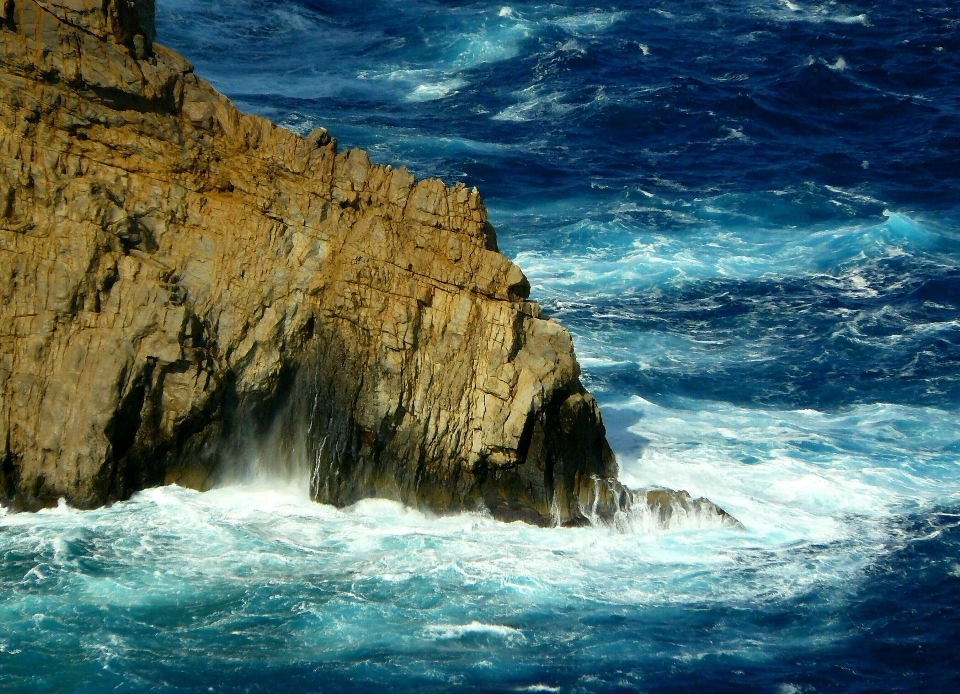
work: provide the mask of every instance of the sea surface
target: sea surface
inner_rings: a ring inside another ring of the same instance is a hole
[[[545,310],[573,333],[586,384],[597,396],[626,482],[679,488],[712,499],[743,522],[744,530],[683,523],[620,534],[601,528],[543,529],[471,515],[433,518],[375,499],[344,510],[309,503],[304,486],[267,480],[201,494],[174,487],[144,491],[127,502],[87,513],[66,508],[0,518],[0,690],[7,692],[771,692],[958,692],[960,685],[960,5],[954,1],[820,2],[801,0],[530,1],[158,0],[158,41],[175,49],[238,105],[302,134],[322,124],[346,147],[366,147],[375,160],[480,188],[504,252],[523,268]]]

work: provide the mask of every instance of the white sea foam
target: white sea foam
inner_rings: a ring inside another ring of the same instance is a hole
[[[513,259],[526,273],[539,296],[560,299],[578,292],[605,296],[628,287],[634,288],[718,277],[748,279],[764,277],[827,274],[846,284],[850,293],[862,295],[869,287],[857,268],[861,263],[902,256],[905,247],[921,249],[937,242],[939,235],[904,215],[887,212],[887,220],[878,224],[814,230],[793,234],[771,233],[758,224],[756,228],[728,229],[702,228],[684,235],[663,234],[638,228],[625,221],[602,222],[578,221],[558,231],[562,235],[583,240],[575,248],[548,254],[538,250],[525,250],[516,254]],[[651,205],[623,204],[617,210],[619,214],[645,212],[667,215],[692,227],[698,223],[706,227],[705,218],[730,215],[728,211],[705,204],[686,212]],[[852,193],[843,193],[854,203],[870,202],[869,198]]]
[[[941,449],[955,438],[951,414],[942,410],[889,405],[860,406],[848,412],[829,414],[812,411],[753,410],[722,403],[690,403],[690,409],[671,409],[636,398],[611,407],[637,412],[637,423],[630,429],[650,440],[641,459],[621,460],[625,480],[635,486],[656,485],[687,489],[692,495],[707,495],[743,522],[747,528],[767,535],[826,542],[848,539],[907,508],[926,507],[957,500],[960,473],[942,457]]]
[[[633,362],[626,360],[619,360],[604,356],[581,356],[578,360],[581,366],[592,369],[613,368],[627,365]]]
[[[467,85],[464,80],[458,78],[454,78],[431,84],[422,84],[416,87],[407,97],[407,101],[421,102],[437,100],[449,96]]]
[[[829,69],[836,71],[841,72],[847,69],[848,65],[845,59],[841,56],[836,59],[834,63],[828,65]]]
[[[584,14],[569,16],[554,20],[554,24],[575,35],[593,34],[602,32],[622,20],[626,15],[622,12],[593,12]]]
[[[428,63],[424,62],[418,67],[394,67],[387,69],[359,70],[356,78],[362,82],[386,83],[403,90],[403,99],[410,102],[425,102],[443,99],[466,87],[468,83],[464,78],[464,72],[483,64],[499,62],[511,59],[519,54],[521,42],[533,33],[533,27],[508,7],[502,7],[497,16],[502,22],[465,29],[464,33],[447,36],[438,55]]]
[[[446,54],[447,65],[451,68],[461,70],[472,68],[482,64],[500,62],[519,56],[522,42],[534,34],[536,27],[508,8],[503,8],[498,14],[499,18],[504,21],[480,27],[472,32],[468,31],[449,45]],[[503,9],[509,10],[506,14]]]
[[[480,634],[497,636],[509,641],[518,640],[525,641],[526,639],[521,631],[507,626],[481,623],[477,621],[473,621],[468,624],[441,624],[428,626],[424,631],[429,638],[440,639],[456,639],[468,635],[475,635]]]
[[[542,118],[548,115],[554,117],[571,111],[575,108],[573,104],[566,103],[566,95],[561,92],[551,92],[545,93],[537,84],[518,92],[515,96],[521,100],[517,103],[504,109],[493,116],[492,120],[503,121],[524,122]]]
[[[729,140],[737,140],[743,142],[749,142],[751,141],[749,137],[743,133],[743,128],[729,128],[725,128],[728,134],[722,139]]]
[[[838,2],[831,2],[819,4],[811,3],[803,4],[789,0],[778,0],[775,7],[770,7],[765,3],[758,9],[781,21],[791,22],[829,23],[870,25],[870,17],[864,13],[854,14]]]
[[[832,17],[830,21],[832,21],[844,24],[859,24],[869,26],[870,24],[869,16],[864,13],[856,15],[843,15]]]
[[[636,399],[603,406],[650,442],[642,458],[622,459],[626,479],[634,484],[661,483],[711,497],[745,522],[742,530],[686,519],[668,530],[640,520],[628,535],[597,528],[543,529],[520,523],[503,524],[478,513],[435,518],[391,501],[367,500],[344,510],[315,504],[298,494],[251,485],[226,487],[203,494],[177,487],[153,488],[106,509],[0,516],[0,555],[20,561],[24,575],[0,603],[0,619],[9,624],[40,624],[49,619],[38,606],[38,593],[53,596],[45,605],[56,612],[60,599],[76,610],[110,611],[114,614],[161,614],[184,605],[202,606],[183,639],[194,633],[230,634],[238,642],[260,643],[265,625],[281,622],[285,657],[309,662],[347,660],[361,649],[526,648],[557,628],[537,615],[590,614],[592,610],[682,609],[684,605],[756,608],[807,594],[848,590],[892,540],[884,524],[903,499],[929,503],[959,488],[956,472],[946,469],[931,473],[924,456],[955,430],[950,413],[879,406],[837,416],[814,412],[757,412],[720,405],[673,409]],[[95,659],[113,661],[127,649],[99,625],[85,636],[104,649]],[[737,646],[746,657],[762,657],[766,644],[762,638]],[[717,649],[700,642],[686,645],[682,657],[695,659]],[[769,451],[750,466],[738,459],[759,447]],[[840,448],[810,454],[803,442]],[[536,635],[520,624],[536,624]]]

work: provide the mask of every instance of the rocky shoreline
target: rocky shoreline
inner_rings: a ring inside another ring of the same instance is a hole
[[[556,322],[542,317],[521,271],[501,254],[478,191],[430,180],[417,181],[403,168],[374,165],[362,150],[343,151],[323,128],[304,138],[236,110],[178,55],[154,43],[153,0],[7,0],[0,21],[0,498],[15,508],[36,509],[64,499],[77,508],[97,507],[159,483],[208,489],[250,437],[275,440],[274,455],[303,459],[315,500],[343,506],[374,495],[438,513],[484,510],[499,518],[552,526],[612,521],[636,502],[664,510],[694,508],[730,518],[711,503],[668,491],[637,495],[616,482],[617,468],[594,398],[582,387],[571,338]]]

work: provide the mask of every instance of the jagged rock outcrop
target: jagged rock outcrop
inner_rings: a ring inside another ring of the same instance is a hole
[[[5,0],[0,26],[0,496],[26,509],[65,499],[77,507],[96,506],[163,482],[205,488],[235,441],[281,422],[287,442],[305,438],[316,499],[342,505],[372,495],[438,511],[486,508],[498,518],[576,525],[592,514],[609,519],[630,501],[628,492],[612,481],[617,472],[594,399],[582,387],[570,337],[557,323],[541,318],[522,272],[499,253],[478,192],[433,180],[417,181],[404,169],[373,165],[362,150],[342,151],[322,128],[303,138],[236,110],[174,53],[154,43],[153,0]]]

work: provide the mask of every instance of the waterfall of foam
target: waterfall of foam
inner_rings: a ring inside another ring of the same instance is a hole
[[[327,436],[318,415],[320,395],[315,383],[315,378],[310,369],[302,369],[294,377],[280,387],[271,401],[240,409],[231,424],[233,433],[225,443],[214,478],[214,487],[246,486],[279,491],[298,498],[313,498],[316,481],[320,475],[320,461],[327,446]]]
[[[648,533],[702,529],[726,526],[733,527],[741,527],[740,523],[730,516],[718,513],[717,507],[711,502],[705,499],[692,499],[686,494],[655,488],[649,488],[635,492],[631,492],[628,506],[615,514],[612,524],[618,531],[625,533]]]
[[[319,488],[323,453],[327,442],[327,436],[323,436],[316,452],[313,470],[310,481],[310,487],[311,499],[316,496],[316,490]]]
[[[560,510],[556,492],[554,491],[551,504],[551,511],[552,527],[561,527],[562,523]]]

